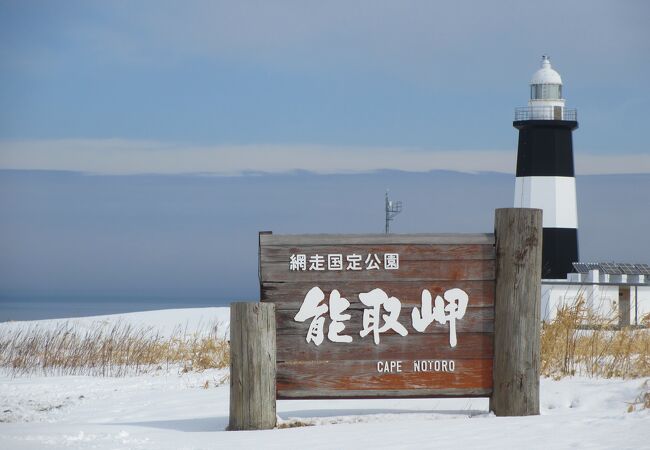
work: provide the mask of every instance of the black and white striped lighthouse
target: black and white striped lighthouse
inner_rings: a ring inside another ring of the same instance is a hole
[[[564,279],[567,273],[572,272],[572,262],[578,262],[577,207],[572,138],[572,131],[578,127],[577,110],[565,108],[565,101],[562,95],[562,81],[560,75],[552,67],[548,57],[543,55],[540,69],[534,74],[530,83],[530,99],[526,108],[516,108],[513,126],[519,130],[514,207],[539,208],[543,210],[543,224],[542,279]]]

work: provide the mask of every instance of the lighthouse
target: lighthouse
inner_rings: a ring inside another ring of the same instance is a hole
[[[572,133],[578,126],[576,109],[566,109],[562,91],[562,80],[558,72],[552,68],[549,56],[542,56],[541,68],[534,73],[530,83],[530,97],[527,107],[516,108],[513,126],[519,130],[514,207],[543,209],[542,279],[564,279],[568,273],[572,271],[572,263],[578,261],[577,206],[572,137]]]

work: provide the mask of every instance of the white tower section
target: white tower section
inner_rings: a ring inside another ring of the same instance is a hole
[[[530,82],[530,99],[528,103],[531,114],[530,120],[562,120],[565,101],[562,97],[562,81],[559,73],[552,68],[550,60],[548,56],[544,55],[541,62],[541,68],[534,73]]]

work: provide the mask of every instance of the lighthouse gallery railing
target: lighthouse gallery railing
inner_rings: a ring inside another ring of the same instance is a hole
[[[536,120],[554,120],[577,121],[577,109],[573,108],[566,108],[559,106],[529,106],[527,107],[519,107],[515,109],[515,121]]]

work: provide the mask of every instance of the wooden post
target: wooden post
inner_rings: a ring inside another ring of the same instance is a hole
[[[495,341],[494,346],[493,393],[490,399],[490,409],[498,416],[518,416],[539,414],[539,401],[541,302],[542,222],[542,209],[508,208],[495,210],[496,254]]]
[[[238,302],[231,303],[230,338],[230,403],[229,430],[250,430],[271,429],[276,426],[276,330],[275,305],[270,303],[254,303]]]

